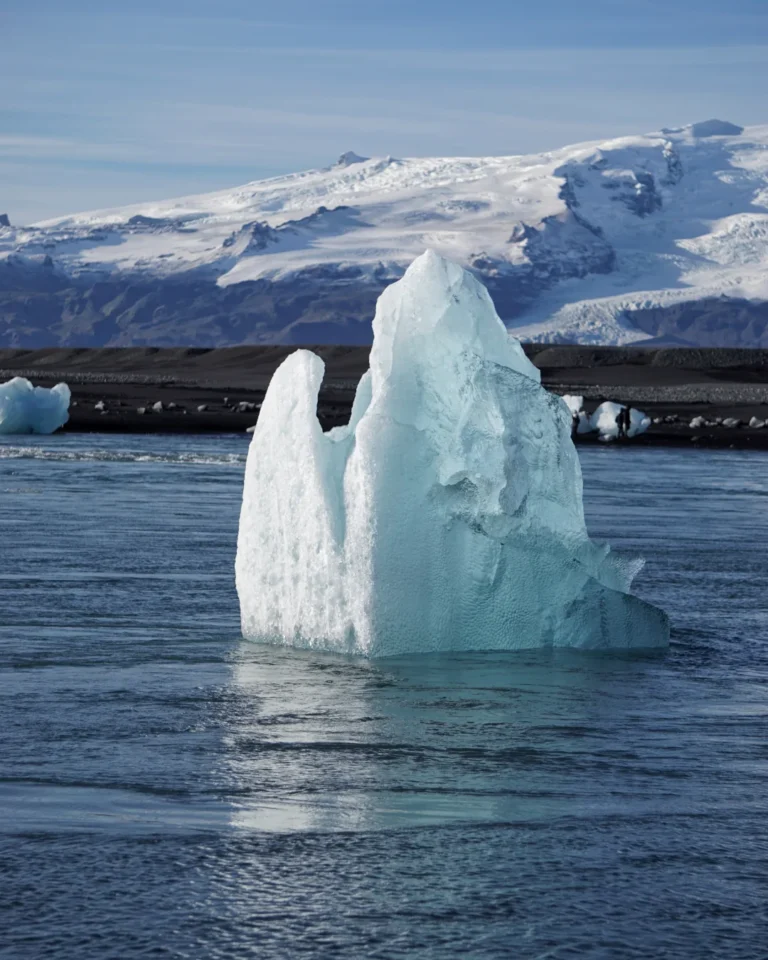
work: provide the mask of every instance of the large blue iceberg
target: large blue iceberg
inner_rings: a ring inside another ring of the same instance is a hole
[[[359,384],[349,425],[323,434],[315,412],[325,365],[314,353],[300,349],[287,358],[272,378],[252,440],[247,461],[236,566],[243,634],[248,638],[371,656],[436,651],[498,650],[549,646],[595,649],[653,648],[667,645],[669,630],[666,614],[628,593],[642,561],[624,559],[588,539],[582,504],[582,480],[567,405],[541,387],[539,373],[501,323],[485,288],[467,271],[429,251],[412,263],[402,280],[385,289],[377,304],[370,368]]]
[[[51,434],[68,422],[71,393],[66,383],[60,383],[51,388],[35,387],[26,378],[16,377],[5,383],[0,383],[0,434]]]

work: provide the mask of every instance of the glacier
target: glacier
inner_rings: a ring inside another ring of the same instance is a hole
[[[323,434],[315,412],[325,365],[313,352],[297,349],[273,375],[251,443],[246,464],[236,563],[236,583],[245,638],[375,657],[422,652],[519,649],[545,646],[618,650],[664,647],[670,631],[665,613],[628,592],[642,561],[622,558],[588,538],[582,504],[582,480],[567,405],[541,387],[539,373],[501,323],[486,289],[464,268],[428,250],[379,296],[369,370],[360,381],[349,424]]]
[[[28,380],[22,377],[16,377],[0,385],[0,435],[17,434],[51,434],[64,425],[69,419],[69,408],[71,400],[71,392],[67,383],[60,383],[51,388],[36,387]]]
[[[5,313],[24,317],[24,323],[0,328],[0,346],[31,349],[41,343],[64,346],[214,346],[260,343],[370,343],[370,319],[377,296],[427,246],[468,267],[486,283],[502,319],[519,339],[539,343],[629,344],[641,341],[719,346],[768,346],[768,128],[710,120],[641,134],[568,145],[532,155],[469,157],[345,157],[331,166],[252,182],[211,193],[73,214],[28,225],[0,222],[0,302]]]

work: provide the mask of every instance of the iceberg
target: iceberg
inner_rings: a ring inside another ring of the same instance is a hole
[[[402,279],[385,289],[377,304],[369,369],[358,386],[349,424],[323,433],[315,413],[325,365],[307,349],[292,353],[273,375],[252,439],[246,465],[236,564],[243,634],[246,638],[376,657],[422,652],[516,649],[549,646],[585,649],[640,649],[666,646],[669,630],[666,614],[628,592],[642,561],[624,559],[588,538],[582,504],[582,480],[567,405],[541,387],[539,373],[499,320],[487,291],[468,271],[428,250],[411,265]]]
[[[51,388],[35,387],[25,378],[17,377],[0,385],[0,434],[51,434],[68,422],[71,391],[67,384],[60,383]]]

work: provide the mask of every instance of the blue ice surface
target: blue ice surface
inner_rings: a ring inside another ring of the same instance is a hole
[[[253,435],[245,475],[236,569],[244,636],[291,645],[378,657],[412,653],[525,648],[631,649],[664,648],[670,629],[664,612],[630,594],[631,584],[643,561],[620,556],[589,538],[583,515],[581,468],[571,436],[571,415],[562,399],[540,386],[540,374],[502,323],[485,288],[465,269],[428,250],[378,300],[369,370],[360,383],[349,426],[322,433],[316,412],[324,365],[315,354],[302,349],[287,357],[272,379]]]
[[[72,393],[66,383],[60,383],[51,388],[35,386],[24,377],[16,377],[4,383],[0,383],[0,435],[21,434],[51,434],[65,424],[69,418],[69,408]]]

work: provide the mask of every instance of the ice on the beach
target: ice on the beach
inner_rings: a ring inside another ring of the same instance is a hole
[[[68,422],[71,393],[67,384],[60,383],[51,388],[35,387],[25,378],[17,377],[0,385],[0,434],[51,434]]]
[[[565,394],[562,398],[571,414],[572,418],[577,420],[577,433],[582,434],[592,432],[592,427],[589,416],[583,408],[583,396]]]
[[[665,613],[629,594],[630,583],[643,562],[620,558],[588,538],[582,506],[582,480],[567,405],[541,387],[538,372],[500,322],[487,291],[470,273],[428,251],[379,297],[369,369],[360,382],[349,425],[322,433],[315,411],[325,365],[307,349],[290,354],[272,378],[252,440],[247,461],[236,566],[243,632],[246,637],[373,656],[420,652],[527,648],[544,646],[627,649],[664,646],[669,638]]]
[[[617,439],[619,435],[619,428],[617,419],[620,412],[626,409],[624,405],[612,402],[603,402],[590,417],[583,408],[583,396],[573,395],[563,395],[562,399],[574,419],[578,419],[577,432],[581,434],[597,432],[600,440],[607,441]],[[641,411],[630,406],[630,425],[627,431],[627,436],[631,438],[645,432],[652,423],[651,418]]]
[[[617,418],[625,406],[614,402],[606,401],[599,405],[590,418],[591,429],[598,432],[601,440],[610,441],[618,438],[619,430]],[[641,411],[631,407],[630,412],[630,424],[626,435],[631,438],[645,432],[652,423],[651,418]]]
[[[562,398],[572,415],[575,416],[579,414],[583,409],[583,396],[573,395],[569,395],[565,394]]]

